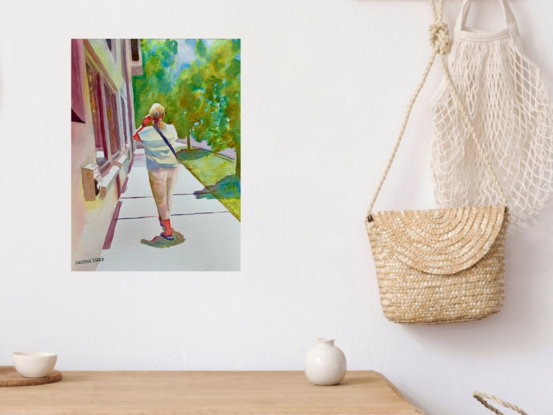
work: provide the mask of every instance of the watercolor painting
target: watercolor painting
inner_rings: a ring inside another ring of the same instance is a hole
[[[72,121],[72,271],[240,271],[241,176],[241,47],[239,39],[71,39]]]

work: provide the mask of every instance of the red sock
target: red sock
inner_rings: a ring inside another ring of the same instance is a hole
[[[168,236],[172,236],[172,230],[171,226],[170,219],[166,219],[166,220],[161,221],[161,223],[164,228],[164,230],[163,235]]]

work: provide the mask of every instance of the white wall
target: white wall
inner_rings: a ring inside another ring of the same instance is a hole
[[[371,254],[362,216],[392,147],[405,106],[420,75],[430,50],[428,44],[429,6],[425,0],[194,0],[165,0],[160,12],[148,1],[2,0],[0,55],[0,168],[1,212],[0,364],[9,364],[12,350],[44,349],[58,352],[61,370],[197,369],[260,370],[302,369],[304,354],[318,336],[333,336],[346,353],[350,369],[374,369],[386,374],[413,403],[433,415],[487,413],[471,397],[473,390],[487,391],[519,405],[532,414],[549,413],[553,387],[553,203],[536,219],[509,230],[507,253],[507,297],[503,312],[482,322],[432,327],[405,327],[387,322],[381,313]],[[70,37],[237,37],[243,39],[243,172],[242,273],[101,273],[77,274],[69,272],[70,250]],[[379,201],[379,209],[432,207],[429,171],[430,114],[424,104],[438,84],[441,75],[435,66]],[[546,0],[512,0],[528,55],[541,66],[553,91],[553,2]],[[492,1],[476,0],[479,28],[500,27],[499,6]],[[446,20],[452,25],[460,0],[446,0]],[[498,17],[489,22],[486,9]]]

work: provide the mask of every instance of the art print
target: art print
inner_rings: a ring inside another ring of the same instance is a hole
[[[72,271],[235,271],[240,269],[241,170],[240,98],[241,68],[240,41],[236,39],[72,39]]]

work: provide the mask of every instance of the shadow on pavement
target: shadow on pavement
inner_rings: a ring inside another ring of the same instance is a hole
[[[240,184],[240,177],[236,175],[228,175],[219,181],[214,185],[207,186],[202,190],[193,192],[197,199],[205,198],[208,199],[215,199],[214,193],[217,199],[235,199],[240,198],[241,191]]]
[[[177,231],[173,230],[174,241],[170,241],[164,238],[159,235],[155,237],[151,240],[142,239],[141,242],[143,244],[155,248],[167,248],[181,244],[186,240],[183,235]]]
[[[178,151],[178,159],[181,160],[193,160],[205,157],[210,154],[210,152],[205,150],[199,149],[183,149]]]

